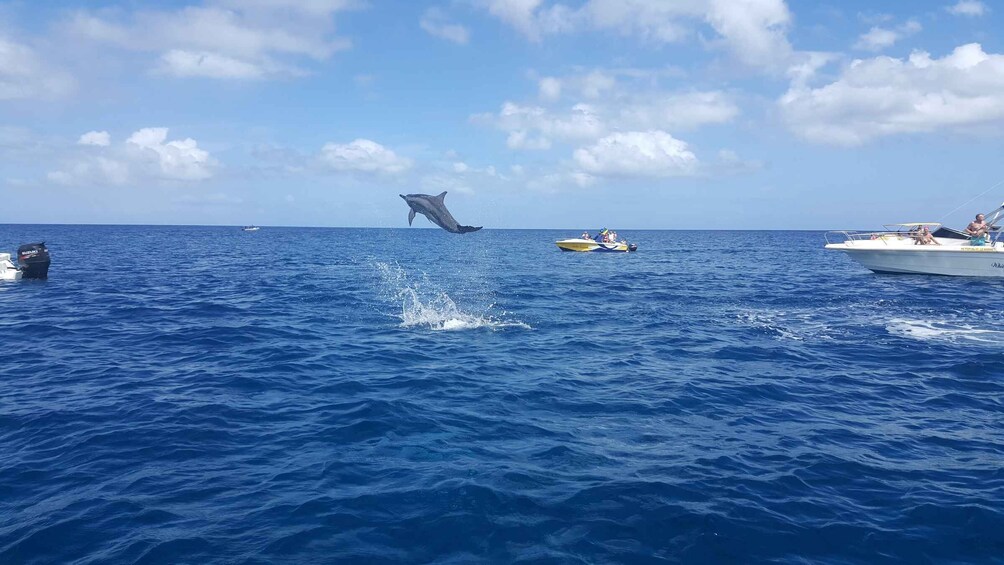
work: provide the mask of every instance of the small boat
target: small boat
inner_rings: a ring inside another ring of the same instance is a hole
[[[250,226],[246,226],[242,227],[242,231],[248,232],[259,231],[261,227],[257,226],[251,225]]]
[[[572,238],[557,241],[556,245],[563,251],[588,252],[628,252],[637,250],[637,245],[633,244],[629,244],[625,241],[613,242],[601,242],[590,239]]]
[[[18,266],[13,265],[10,253],[0,253],[0,280],[9,280],[14,281],[24,279],[46,279],[50,263],[50,256],[44,242],[21,245],[18,249]]]
[[[826,234],[826,249],[843,251],[852,259],[876,273],[901,273],[1004,278],[1004,239],[997,224],[1004,219],[1004,203],[999,208],[985,215],[990,234],[986,241],[974,241],[966,233],[942,226],[936,222],[920,222],[885,225],[886,230],[874,232],[834,231]],[[930,243],[922,244],[919,235],[926,228],[930,233]],[[831,238],[843,240],[831,242]]]

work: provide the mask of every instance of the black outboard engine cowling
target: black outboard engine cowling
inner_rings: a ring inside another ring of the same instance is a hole
[[[47,275],[50,264],[50,256],[44,242],[21,245],[18,249],[18,264],[22,272],[22,279],[47,279]]]

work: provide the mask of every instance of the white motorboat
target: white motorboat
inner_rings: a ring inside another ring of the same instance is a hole
[[[965,233],[945,227],[936,222],[921,222],[885,225],[886,230],[875,232],[833,231],[826,234],[826,249],[843,251],[852,259],[876,273],[901,273],[1004,278],[1004,238],[997,224],[1004,219],[1004,204],[999,208],[985,215],[990,234],[986,241],[973,240]],[[926,244],[921,234],[925,227],[930,230],[931,236]]]
[[[11,255],[8,253],[0,253],[0,281],[14,281],[22,279],[22,273],[11,261]]]
[[[259,231],[261,227],[253,225],[249,225],[251,226],[246,226],[242,227],[242,231],[249,232]]]

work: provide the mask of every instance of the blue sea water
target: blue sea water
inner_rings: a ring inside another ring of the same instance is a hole
[[[871,274],[838,253],[823,251],[819,232],[621,232],[640,247],[636,254],[561,254],[552,242],[567,232],[487,230],[461,237],[432,229],[263,229],[255,234],[223,227],[43,226],[2,225],[0,251],[37,239],[48,242],[53,258],[49,280],[0,284],[0,563],[192,563],[1003,563],[1004,553],[1004,281]]]

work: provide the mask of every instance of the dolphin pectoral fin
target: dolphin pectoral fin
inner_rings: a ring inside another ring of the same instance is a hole
[[[408,217],[408,222],[410,227],[411,226],[413,221],[416,216],[416,213],[414,209],[410,209]]]
[[[474,227],[472,226],[466,226],[460,225],[459,227],[458,225],[459,233],[465,233],[474,232],[482,229],[483,226]]]

